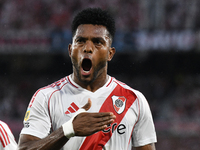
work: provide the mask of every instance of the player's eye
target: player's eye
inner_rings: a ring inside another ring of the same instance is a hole
[[[99,46],[103,44],[103,42],[102,41],[98,39],[94,39],[93,42],[95,45]]]
[[[82,43],[86,41],[82,38],[80,38],[76,39],[77,44],[78,43]]]

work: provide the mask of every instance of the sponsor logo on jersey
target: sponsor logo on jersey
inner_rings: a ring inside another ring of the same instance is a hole
[[[28,108],[25,115],[24,120],[25,121],[27,121],[29,119],[30,113],[30,108]]]
[[[124,111],[126,104],[126,98],[123,96],[117,96],[113,95],[112,97],[113,105],[114,108],[117,113],[120,114]]]
[[[123,124],[119,124],[119,125],[116,123],[111,124],[113,125],[109,124],[107,128],[102,131],[105,133],[107,133],[112,132],[112,134],[115,130],[116,128],[116,132],[119,134],[124,134],[126,130],[126,126]]]
[[[65,114],[68,114],[76,112],[79,108],[73,101],[70,105],[70,107],[68,107],[67,112],[66,110]]]

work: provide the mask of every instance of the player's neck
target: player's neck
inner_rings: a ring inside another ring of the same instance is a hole
[[[90,84],[86,85],[84,86],[86,87],[82,87],[92,92],[94,92],[100,88],[105,85],[109,78],[109,77],[106,73],[105,77],[104,77],[100,79],[98,78]]]
[[[105,85],[109,78],[110,77],[106,74],[108,73],[104,74],[103,74],[95,79],[94,81],[88,82],[82,82],[75,77],[73,73],[72,76],[72,78],[74,82],[75,82],[83,88],[88,90],[89,91],[94,92],[98,90],[100,88]]]

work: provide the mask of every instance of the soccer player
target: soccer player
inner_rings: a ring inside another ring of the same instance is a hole
[[[4,122],[0,120],[0,150],[16,150],[17,148],[17,144],[13,135],[8,125]]]
[[[37,149],[38,150],[53,150],[57,149],[70,150],[131,150],[134,146],[136,150],[155,150],[156,134],[150,109],[147,101],[143,95],[138,91],[133,89],[127,85],[108,75],[107,72],[108,63],[113,57],[115,53],[115,48],[111,46],[114,37],[115,29],[115,21],[109,13],[99,8],[88,8],[78,13],[75,17],[72,23],[72,43],[68,47],[69,55],[71,59],[73,68],[73,73],[50,85],[40,89],[34,94],[29,104],[24,120],[24,127],[21,132],[19,142],[19,150]]]

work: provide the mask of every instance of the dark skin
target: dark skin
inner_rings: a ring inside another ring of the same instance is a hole
[[[154,143],[150,144],[144,146],[133,148],[133,150],[156,150],[155,145]]]
[[[111,60],[115,53],[115,48],[111,47],[112,39],[111,39],[107,30],[105,26],[97,25],[85,24],[78,27],[76,32],[73,38],[73,42],[69,45],[68,49],[71,60],[73,65],[73,69],[72,78],[77,84],[86,89],[92,92],[94,92],[100,88],[108,81],[107,68],[107,63]],[[111,112],[97,113],[89,113],[85,112],[87,113],[82,113],[76,116],[73,121],[73,127],[75,132],[75,136],[88,136],[93,134],[96,132],[106,129],[109,124],[113,123],[116,117]],[[41,139],[30,135],[21,135],[19,141],[19,150],[53,150],[62,148],[65,143],[69,140],[64,135],[62,126],[45,138]],[[154,144],[150,144],[145,146],[134,148],[137,150],[155,150]],[[87,59],[91,63],[87,70],[83,67],[82,62]],[[87,104],[83,107],[86,111],[91,107],[91,103],[90,98]]]
[[[73,66],[73,72],[72,77],[75,82],[79,85],[88,90],[94,92],[101,87],[106,83],[108,79],[107,72],[107,62],[111,60],[115,53],[115,48],[111,47],[110,48],[111,43],[111,39],[109,38],[109,34],[107,30],[104,26],[96,25],[80,25],[77,30],[75,35],[74,36],[72,45],[69,45],[69,54],[71,58]],[[86,73],[82,67],[82,62],[84,59],[88,59],[91,61],[92,65],[89,71],[89,72]]]

